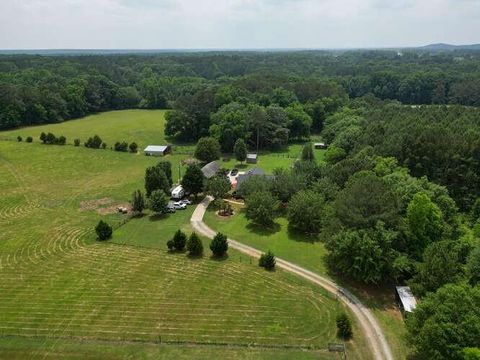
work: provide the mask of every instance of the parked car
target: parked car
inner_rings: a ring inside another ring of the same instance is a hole
[[[230,176],[236,176],[238,173],[238,169],[233,169],[232,171],[231,169]]]
[[[167,213],[175,213],[176,211],[176,209],[174,205],[172,204],[170,204],[166,206],[165,211]]]
[[[184,199],[180,201],[182,203],[186,205],[191,205],[192,203],[192,201],[188,199]]]
[[[180,201],[176,202],[174,202],[173,205],[176,210],[182,210],[186,209],[187,205]]]

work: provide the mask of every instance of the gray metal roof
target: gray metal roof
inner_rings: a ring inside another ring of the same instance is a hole
[[[220,164],[218,161],[215,161],[211,162],[206,165],[201,169],[203,173],[206,178],[210,178],[214,176],[218,171],[220,168]]]
[[[168,149],[168,145],[148,145],[144,150],[144,152],[164,152]]]
[[[409,286],[397,286],[396,289],[405,312],[413,312],[413,311],[416,307],[416,300]]]

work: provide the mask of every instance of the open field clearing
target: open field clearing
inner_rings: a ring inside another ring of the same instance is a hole
[[[129,202],[132,191],[143,188],[144,169],[158,162],[158,158],[71,146],[56,146],[0,141],[0,227],[0,358],[60,358],[85,352],[85,358],[118,358],[140,353],[141,358],[186,358],[193,357],[226,358],[298,358],[335,359],[333,355],[325,352],[328,343],[336,341],[335,315],[344,308],[337,300],[319,288],[283,271],[267,272],[257,266],[256,262],[231,250],[229,257],[222,261],[211,260],[206,242],[204,259],[192,259],[183,254],[171,254],[166,251],[166,242],[178,227],[189,232],[189,220],[193,206],[162,219],[153,219],[147,215],[123,224],[128,218],[115,212],[115,206]],[[106,243],[95,243],[94,227],[100,218],[116,227],[113,240]],[[365,340],[358,331],[349,346],[349,358],[368,359],[369,353]],[[186,155],[167,156],[174,169]],[[87,131],[102,135],[89,121]],[[258,348],[243,350],[246,345]]]
[[[72,120],[57,124],[51,124],[17,129],[0,133],[0,138],[16,140],[18,135],[23,137],[32,136],[36,142],[40,142],[38,138],[41,132],[51,132],[58,136],[63,135],[67,138],[67,144],[73,144],[74,138],[79,138],[82,142],[87,140],[88,137],[98,134],[107,144],[110,147],[117,141],[137,142],[140,148],[151,143],[164,143],[164,117],[165,111],[161,110],[154,110],[150,111],[142,110],[124,110],[122,111],[114,111],[92,115],[78,120]],[[135,126],[132,126],[132,122],[135,122]]]

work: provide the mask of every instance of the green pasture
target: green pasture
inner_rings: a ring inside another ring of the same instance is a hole
[[[321,289],[283,271],[266,272],[250,259],[231,250],[228,258],[221,261],[211,259],[206,243],[206,255],[200,259],[191,259],[185,254],[167,253],[165,243],[179,227],[189,232],[189,218],[193,208],[158,219],[147,213],[144,217],[131,219],[115,212],[115,206],[128,202],[134,189],[143,189],[144,169],[160,159],[108,150],[93,150],[82,147],[46,145],[12,141],[0,141],[0,306],[0,358],[63,358],[85,353],[92,358],[130,358],[139,353],[141,357],[187,358],[192,357],[225,358],[298,358],[336,358],[323,351],[329,342],[335,341],[335,315],[344,308],[337,300]],[[46,130],[61,134],[54,127],[72,128],[72,133],[95,133],[129,141],[128,134],[137,134],[134,140],[140,143],[152,139],[150,132],[157,120],[151,118],[147,125],[135,120],[142,117],[142,111],[133,111],[138,117],[120,121],[122,129],[104,127],[101,114],[95,122],[89,117],[82,128],[82,120],[47,126]],[[114,238],[106,243],[96,243],[93,228],[101,218],[115,227]],[[356,330],[356,336],[348,347],[352,358],[369,359],[369,353],[362,334]],[[173,163],[174,177],[178,178],[178,167],[185,154],[175,154],[165,158]],[[122,112],[104,114],[110,127],[116,125],[113,114],[124,116]],[[14,136],[14,132],[0,133],[1,138]],[[27,129],[33,134],[43,131],[36,127]],[[156,112],[145,111],[148,116]]]

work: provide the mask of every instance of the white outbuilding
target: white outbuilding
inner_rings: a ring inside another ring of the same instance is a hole
[[[168,145],[148,145],[144,150],[145,155],[150,156],[164,156],[169,153],[170,153],[171,149],[172,148]]]

